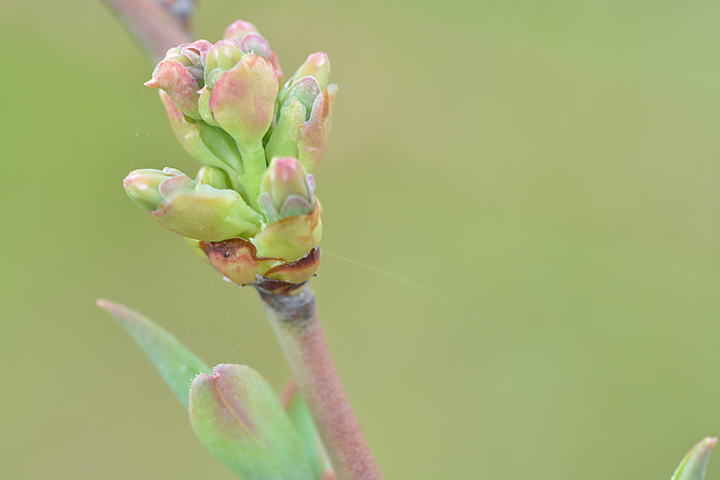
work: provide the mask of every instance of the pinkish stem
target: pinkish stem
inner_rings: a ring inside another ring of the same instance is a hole
[[[382,476],[368,446],[341,382],[332,358],[318,317],[313,293],[309,286],[305,286],[298,295],[286,296],[259,291],[265,305],[267,314],[280,342],[302,395],[312,415],[339,480],[381,480]]]
[[[184,43],[193,42],[189,29],[189,17],[194,2],[187,0],[104,0],[105,2],[131,34],[141,45],[153,63],[158,63],[165,55],[168,49]]]

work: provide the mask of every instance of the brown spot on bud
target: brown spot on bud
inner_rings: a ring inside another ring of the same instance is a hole
[[[202,241],[198,244],[208,257],[215,268],[222,274],[238,285],[245,285],[253,283],[257,275],[262,275],[276,263],[277,259],[261,258],[257,257],[255,246],[248,241],[240,238],[233,238],[218,242],[208,242]]]

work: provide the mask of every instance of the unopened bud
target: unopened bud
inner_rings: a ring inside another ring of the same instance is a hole
[[[302,78],[295,82],[281,94],[280,101],[282,105],[294,98],[300,101],[306,109],[306,121],[309,117],[316,99],[320,95],[322,90],[317,79],[308,76]]]
[[[283,76],[276,53],[271,50],[269,45],[265,39],[259,34],[258,30],[253,24],[239,20],[228,27],[225,32],[224,39],[229,39],[233,38],[243,42],[242,50],[246,53],[253,53],[261,55],[269,60],[273,66],[280,82]]]
[[[314,78],[318,81],[321,90],[325,89],[329,83],[330,73],[330,62],[327,54],[323,52],[319,52],[310,55],[302,66],[296,71],[291,80],[292,83],[304,77],[310,76]]]
[[[337,91],[337,85],[329,84],[330,74],[330,64],[327,54],[319,52],[309,56],[305,62],[285,85],[279,95],[280,108],[276,124],[267,145],[268,157],[286,155],[296,156],[306,170],[311,173],[322,158],[329,139],[334,101]],[[302,107],[302,118],[300,114],[299,103]]]
[[[146,212],[150,212],[156,210],[164,200],[163,195],[159,192],[159,187],[162,182],[175,176],[156,169],[140,169],[132,172],[124,179],[123,184],[127,194],[133,202]]]
[[[315,184],[314,177],[306,173],[301,164],[294,157],[276,157],[271,162],[263,178],[261,186],[261,193],[258,199],[258,206],[266,218],[268,223],[292,216],[309,214],[312,210],[315,202],[314,197]]]
[[[137,170],[130,173],[123,182],[126,190],[131,199],[142,208],[153,215],[161,225],[185,237],[207,241],[221,241],[231,238],[255,235],[259,231],[260,215],[248,206],[238,192],[227,189],[219,190],[200,182],[196,182],[177,170],[167,168],[162,171],[154,170]]]
[[[246,34],[250,32],[258,32],[257,28],[251,23],[239,20],[228,26],[224,34],[224,39],[236,38],[240,40]]]
[[[277,122],[272,131],[271,136],[266,146],[267,157],[271,159],[275,157],[298,157],[298,144],[301,133],[301,128],[306,119],[306,109],[298,99],[294,98],[284,104],[280,109]]]
[[[278,258],[288,262],[295,262],[306,256],[319,244],[322,234],[321,211],[320,204],[314,196],[315,185],[313,176],[306,173],[300,163],[293,157],[281,157],[273,159],[264,176],[258,201],[258,205],[268,222],[260,232],[250,240],[256,248],[259,257]]]
[[[244,54],[240,47],[239,41],[234,39],[220,41],[213,46],[208,53],[205,64],[205,82],[208,88],[212,89],[215,83],[223,73],[232,68],[239,62]]]
[[[222,169],[205,165],[198,170],[197,181],[202,182],[218,190],[231,189],[232,185],[228,174]]]
[[[198,41],[172,48],[167,52],[166,56],[158,65],[153,72],[152,79],[145,83],[146,86],[162,89],[167,93],[179,110],[189,117],[199,119],[200,117],[197,104],[199,97],[197,91],[204,85],[204,61],[211,44],[203,39]]]
[[[260,55],[269,60],[271,60],[272,50],[267,40],[258,33],[249,33],[244,36],[240,42],[240,48],[245,53],[252,53]]]
[[[245,54],[233,68],[225,72],[215,81],[209,97],[208,108],[213,120],[232,136],[243,149],[253,151],[262,148],[262,139],[272,123],[276,98],[278,90],[278,77],[270,61],[259,55]]]

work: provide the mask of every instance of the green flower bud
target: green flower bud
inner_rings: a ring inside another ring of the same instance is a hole
[[[311,112],[316,98],[320,95],[322,90],[319,83],[315,78],[308,76],[309,77],[304,77],[295,82],[280,95],[280,100],[281,104],[284,104],[292,99],[297,99],[306,109],[306,121],[309,117]]]
[[[127,194],[133,202],[146,212],[150,212],[156,210],[165,199],[159,190],[159,185],[164,181],[173,177],[173,173],[152,169],[140,169],[132,172],[124,179],[123,184]]]
[[[197,182],[202,182],[212,187],[220,190],[232,188],[232,184],[227,172],[219,168],[208,166],[203,166],[199,171],[197,177]]]
[[[273,129],[269,140],[266,146],[267,157],[271,159],[275,157],[298,157],[298,144],[300,139],[302,126],[306,119],[306,109],[297,98],[293,98],[284,104],[280,109],[277,122]]]
[[[232,68],[239,62],[244,54],[240,47],[240,42],[234,39],[220,41],[213,46],[208,53],[205,64],[205,82],[208,88],[212,89],[216,81],[223,73]]]
[[[294,157],[276,157],[271,162],[263,178],[261,186],[261,193],[258,199],[258,205],[261,211],[265,216],[268,223],[274,222],[292,216],[309,214],[313,209],[315,202],[314,198],[315,184],[314,177],[306,172],[300,163]]]
[[[192,383],[190,391],[190,419],[193,428],[204,446],[237,475],[247,480],[284,479],[303,480],[317,480],[313,467],[306,455],[297,433],[278,399],[265,379],[258,373],[246,366],[232,365],[218,365],[213,370],[214,375],[199,374]]]
[[[260,215],[248,206],[238,192],[229,189],[219,190],[200,182],[195,182],[177,170],[166,168],[162,172],[157,170],[138,170],[130,173],[123,182],[129,196],[142,208],[152,214],[161,225],[181,235],[198,240],[219,241],[236,237],[248,237],[256,234],[259,230],[261,219]]]

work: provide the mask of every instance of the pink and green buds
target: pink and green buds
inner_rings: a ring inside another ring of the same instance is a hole
[[[261,193],[258,200],[258,204],[268,223],[274,222],[281,219],[298,215],[305,215],[311,212],[315,203],[314,193],[315,185],[314,177],[306,172],[298,160],[292,157],[276,157],[272,161],[264,176],[261,186]]]
[[[214,375],[199,374],[191,384],[189,409],[191,423],[198,437],[208,450],[212,453],[237,475],[246,480],[284,479],[289,480],[318,480],[312,464],[289,417],[282,407],[279,400],[264,378],[249,367],[236,365],[218,365],[213,370]]]
[[[279,95],[278,102],[280,106],[276,125],[267,146],[268,157],[281,156],[295,156],[308,172],[312,172],[322,158],[328,142],[332,119],[332,110],[338,86],[329,84],[330,72],[330,64],[326,53],[316,53],[311,55],[286,84]]]
[[[200,95],[199,113],[209,124],[220,126],[236,139],[241,149],[252,151],[262,148],[261,140],[271,126],[275,101],[279,87],[279,78],[282,74],[276,64],[277,58],[267,42],[252,25],[242,21],[232,32],[240,36],[231,36],[215,44],[208,52],[205,64],[205,87]]]
[[[322,232],[321,207],[314,195],[315,185],[311,173],[323,156],[329,137],[333,103],[338,88],[330,82],[330,65],[326,53],[312,53],[280,91],[281,70],[275,53],[253,24],[238,20],[227,28],[224,39],[214,44],[201,40],[170,49],[153,73],[153,77],[146,85],[158,88],[175,136],[187,152],[203,165],[195,181],[174,170],[142,170],[131,173],[125,181],[126,190],[137,204],[170,230],[192,239],[222,274],[238,284],[272,285],[274,291],[289,291],[312,276],[317,268],[320,256],[317,248]]]
[[[232,190],[219,190],[200,182],[195,182],[177,170],[167,168],[162,171],[148,169],[132,171],[125,179],[123,183],[128,195],[136,204],[152,215],[163,226],[183,236],[199,240],[216,241],[234,237],[249,237],[256,234],[260,229],[260,215],[249,207],[238,193]]]
[[[706,437],[692,448],[685,457],[680,464],[670,480],[703,480],[707,464],[709,460],[710,453],[717,442],[717,438],[710,437]]]
[[[256,27],[250,23],[239,20],[227,27],[223,39],[236,39],[240,41],[244,52],[249,53],[253,53],[261,55],[270,60],[274,68],[279,79],[283,76],[276,53],[271,50],[267,42],[259,33]]]

